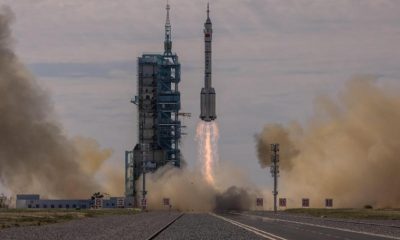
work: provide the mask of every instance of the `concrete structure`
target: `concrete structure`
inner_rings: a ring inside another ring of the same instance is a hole
[[[180,64],[178,60],[178,56],[172,52],[171,27],[169,16],[170,7],[167,3],[167,14],[165,27],[164,54],[144,54],[138,58],[138,68],[137,95],[132,101],[138,108],[138,142],[132,151],[126,151],[125,156],[125,196],[137,196],[137,191],[136,182],[143,172],[154,171],[160,167],[169,164],[180,168],[181,160],[181,153],[179,146],[181,135],[181,122],[179,118],[181,105],[178,85],[180,81]]]
[[[124,197],[115,197],[96,199],[95,200],[89,199],[65,199],[61,200],[44,199],[40,199],[40,195],[34,194],[21,194],[16,196],[16,208],[23,209],[27,208],[38,209],[47,209],[45,208],[54,209],[77,209],[100,208],[132,208],[134,204],[134,200],[132,197],[128,198]]]
[[[204,121],[208,122],[213,121],[217,118],[216,113],[216,94],[214,89],[212,86],[211,75],[212,77],[212,33],[213,35],[212,24],[209,15],[209,5],[207,5],[207,19],[204,25],[204,31],[205,53],[205,67],[204,82],[205,80],[204,87],[201,91],[201,100],[200,107],[201,111],[200,118]]]

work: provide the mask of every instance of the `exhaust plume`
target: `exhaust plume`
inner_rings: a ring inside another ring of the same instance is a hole
[[[259,161],[262,168],[270,166],[270,144],[275,142],[281,144],[281,181],[280,196],[289,197],[289,202],[295,200],[299,203],[291,207],[299,207],[301,197],[310,197],[312,206],[322,206],[324,198],[333,198],[335,207],[361,207],[368,203],[379,207],[400,207],[400,147],[400,98],[399,91],[378,86],[374,78],[367,76],[356,78],[348,82],[345,90],[337,101],[324,97],[319,98],[316,104],[316,113],[304,128],[295,123],[287,127],[275,124],[266,125],[261,134],[256,136]]]
[[[214,121],[210,122],[200,121],[198,124],[196,131],[196,139],[198,143],[198,150],[199,160],[202,167],[202,172],[206,180],[210,185],[215,186],[215,170],[217,166],[218,160],[218,140],[219,136],[218,127],[217,123]]]
[[[0,182],[14,194],[19,193],[37,193],[52,197],[88,197],[94,192],[102,189],[94,178],[104,161],[109,158],[112,152],[110,149],[101,149],[93,139],[79,138],[72,140],[66,137],[60,124],[55,118],[53,112],[53,107],[48,94],[39,85],[35,79],[21,63],[13,51],[10,24],[14,19],[14,15],[8,7],[0,7],[0,14],[0,137]]]

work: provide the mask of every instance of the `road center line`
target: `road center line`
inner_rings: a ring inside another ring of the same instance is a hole
[[[288,240],[286,239],[281,237],[267,232],[256,228],[239,222],[235,221],[231,219],[226,218],[219,215],[213,214],[215,213],[210,213],[210,215],[230,223],[234,225],[244,229],[262,237],[266,239],[273,240]]]

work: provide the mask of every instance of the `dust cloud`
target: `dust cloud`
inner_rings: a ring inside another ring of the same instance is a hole
[[[167,207],[162,204],[162,198],[169,198],[173,209],[177,209],[183,211],[208,211],[214,208],[216,191],[205,179],[199,171],[194,171],[187,169],[181,169],[170,166],[166,166],[161,168],[154,173],[146,175],[147,179],[147,188],[149,192],[148,197],[148,204],[151,209],[164,209]],[[138,182],[139,186],[142,181],[141,177]]]
[[[234,186],[231,187],[229,187],[225,192],[218,194],[217,193],[216,200],[215,210],[231,210],[242,211],[251,209],[251,208],[254,204],[254,202],[256,198],[256,196],[251,190]]]
[[[324,198],[333,198],[335,207],[360,207],[369,204],[379,207],[400,207],[400,99],[399,90],[379,85],[377,80],[370,76],[359,76],[349,81],[337,100],[325,97],[317,98],[315,114],[308,122],[306,126],[295,123],[285,126],[274,124],[266,125],[262,132],[256,137],[258,154],[260,166],[264,168],[270,165],[270,143],[280,143],[281,162],[281,180],[280,197],[289,197],[289,203],[293,203],[292,207],[299,207],[301,197],[310,197],[311,205],[316,207],[322,206]]]
[[[111,149],[101,149],[94,139],[81,138],[69,139],[64,132],[62,127],[55,117],[52,104],[48,93],[44,91],[34,78],[18,59],[13,50],[13,41],[10,26],[15,18],[11,10],[7,7],[0,7],[0,137],[0,183],[13,193],[38,193],[50,197],[63,197],[74,198],[89,197],[93,192],[103,190],[94,177],[101,170],[104,163],[112,154]],[[109,181],[120,181],[122,180],[113,178]]]
[[[205,212],[215,210],[247,210],[251,208],[256,199],[249,180],[241,169],[231,165],[227,162],[220,162],[218,154],[218,142],[219,134],[217,122],[206,122],[200,121],[196,129],[196,139],[198,143],[198,163],[194,169],[189,169],[186,165],[179,168],[167,165],[157,170],[156,172],[147,174],[146,180],[148,193],[147,197],[149,209],[168,209],[170,206],[163,206],[163,198],[170,198],[171,208],[183,211],[188,211]],[[140,200],[141,198],[143,177],[136,182]]]
[[[162,198],[169,198],[173,209],[184,211],[206,212],[214,210],[248,210],[254,208],[256,199],[265,195],[256,189],[242,170],[225,162],[220,162],[220,168],[215,169],[215,185],[211,184],[204,175],[200,168],[192,169],[184,168],[177,168],[168,165],[163,167],[152,173],[146,174],[146,186],[148,192],[147,199],[149,209],[157,210],[164,209],[168,209],[168,206],[163,206]],[[139,201],[141,198],[141,192],[142,176],[137,182]]]

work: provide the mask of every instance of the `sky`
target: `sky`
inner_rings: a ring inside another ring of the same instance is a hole
[[[305,124],[313,113],[314,101],[321,95],[337,96],[345,82],[354,76],[367,74],[376,76],[382,84],[397,84],[400,78],[400,1],[388,0],[210,0],[210,14],[214,29],[213,40],[213,82],[217,95],[217,113],[220,132],[219,152],[221,160],[235,164],[245,171],[257,186],[270,185],[271,179],[268,171],[259,167],[256,154],[254,135],[260,132],[266,123],[287,124],[295,120]],[[136,59],[143,53],[162,52],[163,44],[166,1],[162,0],[0,0],[0,5],[9,5],[17,17],[12,27],[15,40],[14,46],[18,55],[45,88],[50,92],[56,113],[64,127],[64,131],[71,137],[78,135],[95,138],[104,147],[111,147],[115,152],[108,163],[120,167],[123,175],[124,151],[133,148],[137,139],[137,112],[130,100],[136,93]],[[203,26],[206,16],[206,0],[170,0],[173,47],[173,51],[179,55],[182,66],[182,80],[180,87],[182,98],[182,111],[192,113],[192,118],[183,120],[187,134],[182,140],[183,153],[190,166],[194,166],[197,159],[195,128],[198,121],[200,92],[203,81]]]

